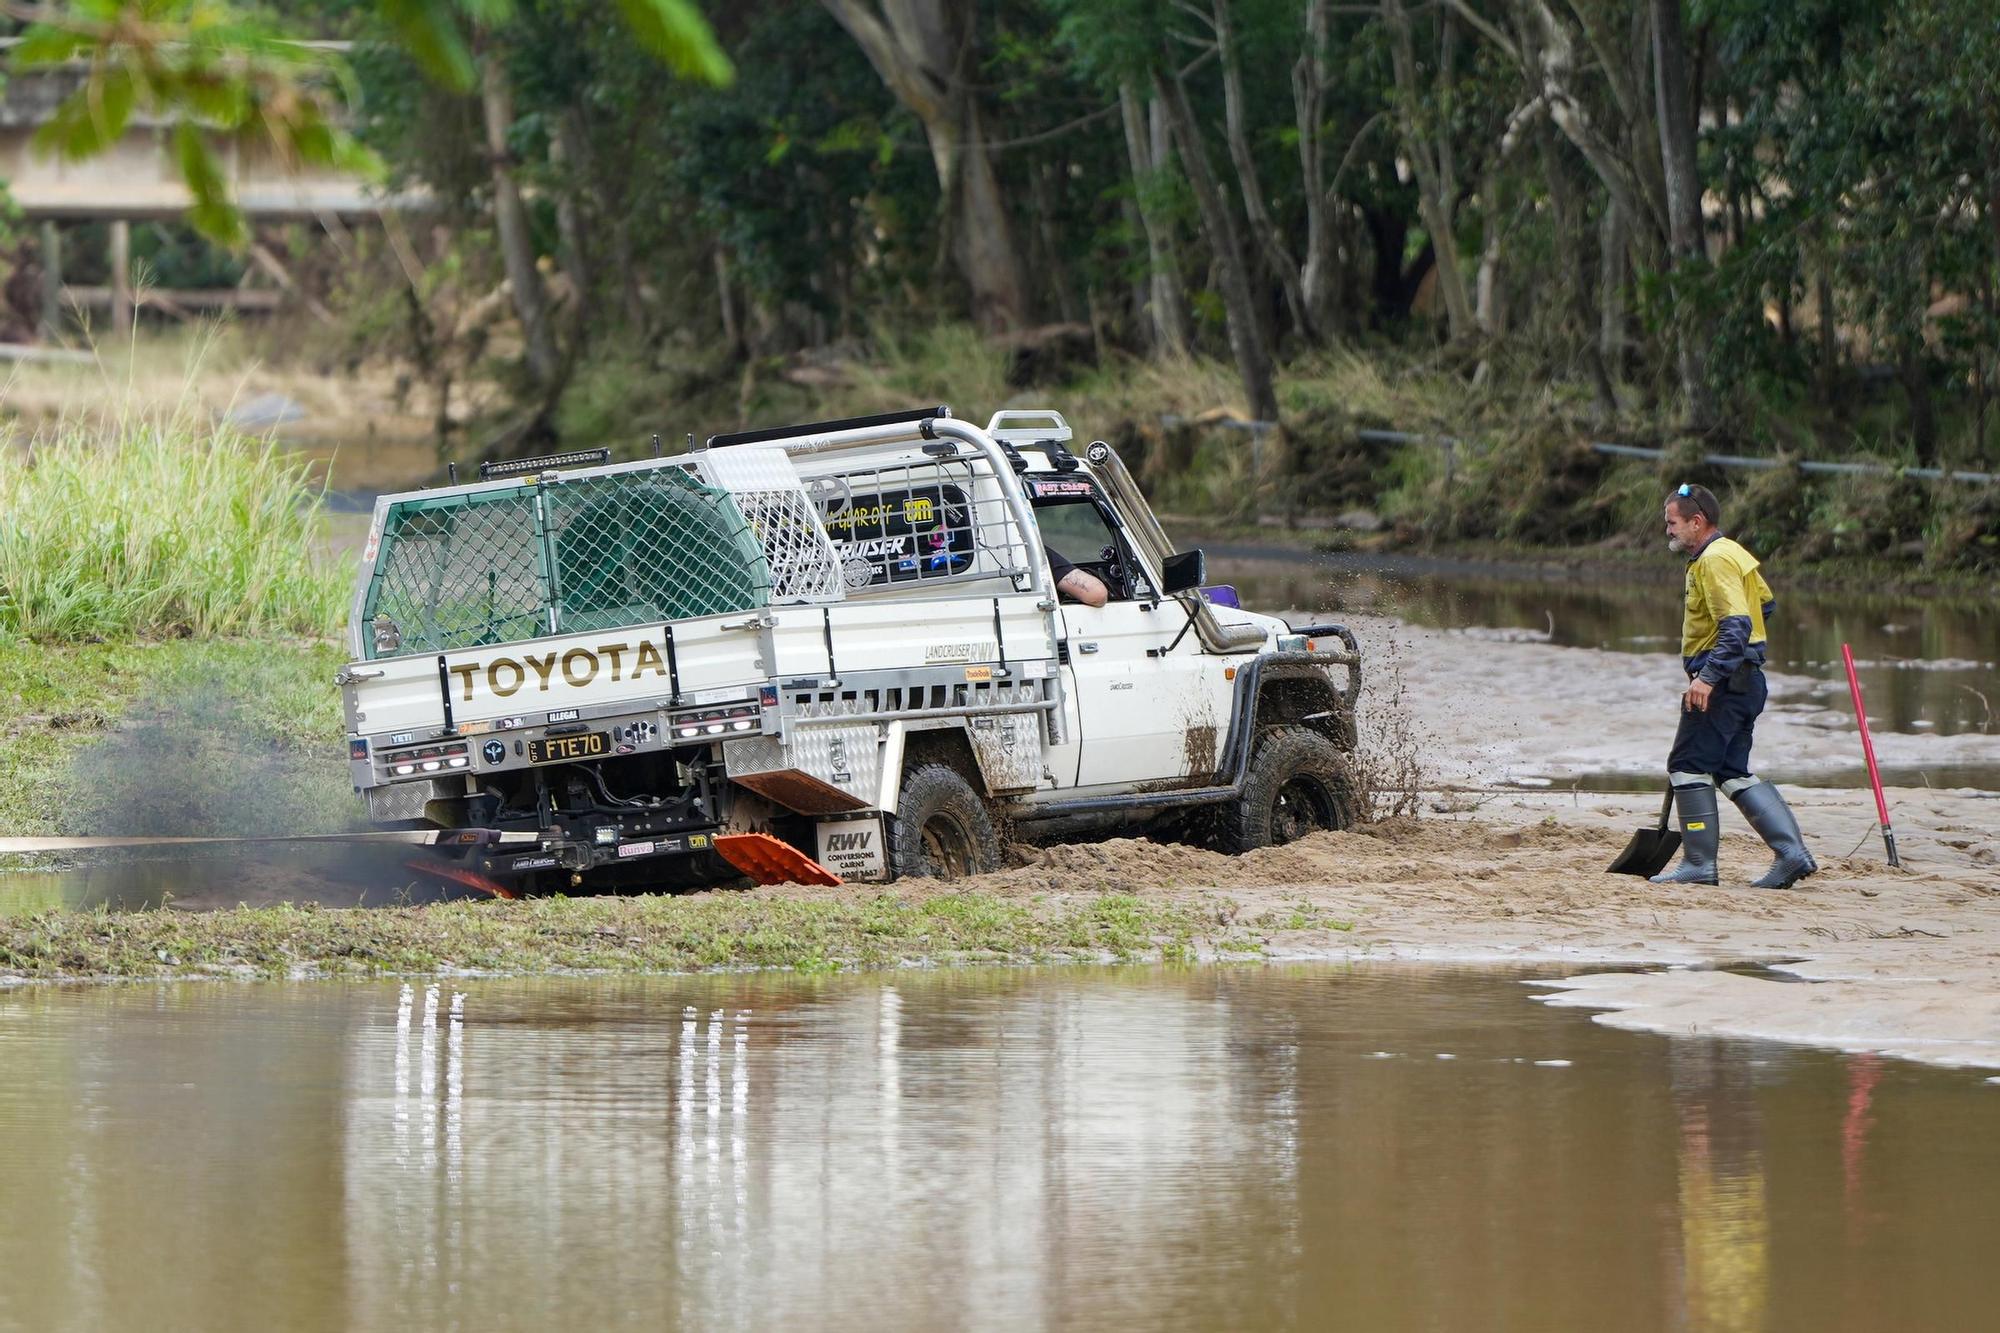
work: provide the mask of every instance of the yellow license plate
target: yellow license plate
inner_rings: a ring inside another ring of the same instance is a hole
[[[610,754],[609,732],[595,732],[561,736],[529,741],[527,754],[530,762],[536,764],[580,760]]]

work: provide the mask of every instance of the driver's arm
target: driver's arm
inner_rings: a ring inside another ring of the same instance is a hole
[[[1105,584],[1093,574],[1078,568],[1053,546],[1044,546],[1058,597],[1094,607],[1104,606],[1108,599],[1108,590]]]
[[[1103,607],[1108,601],[1108,590],[1104,582],[1088,571],[1072,567],[1069,572],[1058,580],[1056,585],[1058,593],[1076,602],[1093,607]]]

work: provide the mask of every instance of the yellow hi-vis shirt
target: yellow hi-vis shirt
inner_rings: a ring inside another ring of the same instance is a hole
[[[1774,604],[1774,594],[1759,571],[1759,560],[1734,540],[1719,536],[1711,539],[1687,565],[1682,646],[1683,663],[1689,675],[1719,684],[1745,659],[1762,666],[1766,652],[1766,610]]]

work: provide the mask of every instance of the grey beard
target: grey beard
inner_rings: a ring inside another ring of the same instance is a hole
[[[1683,553],[1685,549],[1680,539],[1676,537],[1670,537],[1667,544],[1670,552],[1677,553]]]

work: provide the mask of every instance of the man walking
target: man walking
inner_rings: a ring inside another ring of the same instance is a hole
[[[1785,889],[1818,869],[1791,811],[1775,787],[1749,772],[1753,724],[1765,706],[1766,621],[1776,603],[1752,553],[1719,532],[1720,508],[1714,493],[1698,485],[1681,485],[1665,502],[1664,517],[1670,547],[1688,558],[1685,586],[1682,655],[1689,682],[1668,767],[1682,834],[1682,861],[1674,869],[1651,878],[1654,883],[1716,884],[1719,837],[1716,791],[1727,794],[1776,855],[1772,866],[1752,887]]]

